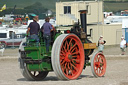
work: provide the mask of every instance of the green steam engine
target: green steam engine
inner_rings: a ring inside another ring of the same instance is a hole
[[[21,43],[19,49],[19,57],[20,69],[23,76],[28,80],[42,80],[47,76],[49,72],[54,71],[56,75],[59,79],[66,80],[73,80],[78,78],[81,74],[82,70],[86,68],[86,66],[91,65],[92,73],[93,73],[95,77],[103,77],[106,71],[106,60],[103,54],[104,53],[98,52],[94,53],[91,59],[91,64],[89,61],[90,59],[89,55],[91,55],[96,47],[96,43],[93,43],[87,39],[87,35],[86,14],[87,11],[85,10],[81,10],[80,13],[81,21],[81,25],[79,25],[79,23],[73,26],[74,27],[70,30],[64,31],[66,32],[62,34],[61,32],[54,32],[52,36],[51,46],[48,48],[50,49],[49,53],[46,53],[46,49],[44,41],[42,35],[42,33],[39,34],[40,42],[38,47],[37,45],[36,47],[35,40],[24,38]]]

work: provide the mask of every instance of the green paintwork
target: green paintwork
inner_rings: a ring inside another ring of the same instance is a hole
[[[34,60],[42,60],[40,59],[44,60],[42,59],[47,59],[49,55],[51,55],[50,51],[48,56],[47,54],[46,56],[46,51],[45,46],[41,46],[39,47],[25,47],[25,51],[27,52],[28,50],[28,53],[26,53],[26,57],[30,57]],[[27,64],[28,70],[31,71],[52,71],[52,68],[51,63],[45,62],[40,63],[42,64]]]
[[[30,39],[27,39],[27,46],[25,47],[24,48],[26,52],[26,57],[29,57],[33,59],[34,60],[43,60],[50,59],[52,58],[48,58],[51,57],[51,52],[52,46],[49,47],[49,51],[50,49],[49,53],[46,53],[46,49],[45,44],[43,40],[43,37],[40,35],[42,35],[40,32],[39,36],[40,40],[40,44],[39,42],[37,46],[37,44],[34,40]],[[50,61],[50,62],[46,61],[42,61],[42,63],[40,64],[27,64],[27,67],[29,71],[53,71],[52,67],[51,62],[51,60]],[[54,41],[55,40],[61,33],[57,33],[54,37]]]
[[[54,40],[60,35],[63,33],[57,33],[54,38]]]

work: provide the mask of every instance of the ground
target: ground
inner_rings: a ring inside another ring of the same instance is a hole
[[[121,53],[120,46],[119,45],[116,45],[112,46],[105,46],[104,51],[104,55],[120,55]],[[11,47],[6,49],[5,48],[4,57],[10,56],[11,57],[18,56],[18,47],[17,47],[14,49],[12,49]],[[126,49],[125,55],[128,55],[128,46]],[[94,50],[97,51],[97,49]],[[0,54],[0,56],[1,56],[1,55]]]
[[[22,75],[19,68],[17,60],[0,60],[0,69],[1,67],[0,71],[1,75],[0,80],[0,85],[128,85],[128,71],[127,73],[128,69],[127,66],[128,58],[126,59],[120,59],[122,60],[117,59],[111,60],[112,59],[107,59],[107,70],[105,76],[100,78],[95,78],[92,73],[91,71],[91,67],[88,67],[84,70],[83,71],[80,77],[76,80],[63,81],[58,79],[54,73],[55,72],[50,72],[48,76],[42,81],[27,81]]]
[[[42,81],[29,81],[25,79],[20,71],[18,63],[18,48],[14,49],[9,48],[5,50],[3,58],[1,55],[0,58],[0,74],[1,72],[0,81],[0,85],[128,85],[128,66],[127,68],[128,62],[128,49],[127,47],[126,54],[127,55],[120,55],[121,53],[119,46],[105,46],[104,53],[106,57],[107,61],[107,68],[105,76],[100,78],[95,78],[92,73],[91,71],[91,67],[89,66],[84,70],[83,71],[80,77],[76,80],[71,80],[67,81],[59,80],[57,77],[54,73],[55,72],[50,72],[46,78]],[[98,49],[94,50],[97,51],[97,50]]]

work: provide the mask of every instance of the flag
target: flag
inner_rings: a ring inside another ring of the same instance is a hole
[[[4,4],[4,5],[1,9],[2,11],[6,9],[6,4]]]
[[[6,9],[6,4],[4,4],[2,8],[0,9],[0,13],[1,12]]]

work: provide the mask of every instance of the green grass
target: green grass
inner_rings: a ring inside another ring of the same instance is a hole
[[[128,9],[128,2],[119,2],[115,3],[105,2],[104,5],[104,9],[105,11],[109,11],[116,12],[116,11]]]
[[[23,8],[30,5],[35,4],[33,3],[38,2],[42,3],[42,4],[45,8],[54,9],[55,9],[55,0],[1,0],[0,3],[1,8],[5,3],[8,9],[9,8],[13,8],[16,4],[16,8]]]
[[[16,6],[16,8],[23,8],[30,5],[35,4],[33,3],[38,2],[42,3],[42,4],[45,8],[50,9],[54,11],[55,11],[55,3],[57,0],[0,0],[0,7],[2,7],[5,3],[7,6],[7,8],[11,8],[9,7],[13,8],[15,4]],[[113,12],[121,10],[128,9],[128,5],[128,0],[117,0],[119,1],[127,1],[127,2],[115,2],[116,0],[103,0],[105,1],[104,4],[104,10],[107,11],[113,11]],[[76,1],[74,0],[59,0],[59,1],[63,1],[61,2],[66,1]]]

